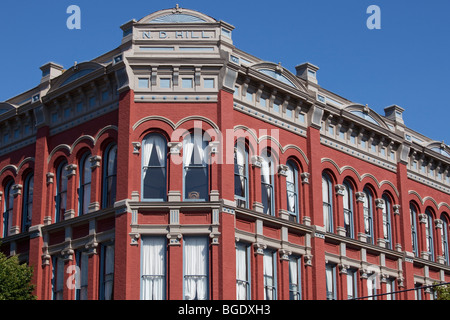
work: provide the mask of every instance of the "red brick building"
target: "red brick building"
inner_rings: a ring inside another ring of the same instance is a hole
[[[433,290],[427,286],[450,281],[448,232],[450,217],[450,148],[406,127],[402,119],[403,109],[395,105],[385,108],[385,116],[333,93],[318,85],[318,67],[306,62],[296,67],[295,74],[279,65],[261,60],[233,46],[231,25],[192,10],[177,8],[160,11],[122,25],[123,35],[121,46],[97,58],[66,69],[52,62],[42,66],[41,84],[0,104],[0,171],[2,216],[0,249],[8,255],[14,255],[33,266],[38,299],[301,299],[305,300],[336,299],[343,300],[377,295],[376,299],[433,299]]]

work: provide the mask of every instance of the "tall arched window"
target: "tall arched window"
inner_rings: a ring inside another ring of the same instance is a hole
[[[429,259],[430,261],[434,261],[434,237],[433,228],[434,224],[433,223],[433,217],[429,209],[426,209],[425,213],[426,217],[425,228],[425,232],[426,242],[427,248],[426,248],[429,255]]]
[[[80,166],[79,164],[80,172],[80,176],[78,193],[79,201],[79,215],[83,215],[89,213],[89,205],[91,201],[91,181],[92,171],[89,159],[90,159],[91,155],[89,152],[83,155],[80,161]]]
[[[4,191],[4,200],[3,221],[3,237],[8,237],[6,236],[10,235],[10,230],[12,226],[13,214],[13,210],[14,196],[12,192],[13,181],[9,181],[6,185]]]
[[[275,215],[274,187],[274,162],[270,151],[266,150],[268,151],[262,153],[261,174],[261,191],[263,210],[264,213],[270,215]]]
[[[34,186],[34,175],[30,173],[26,176],[24,186],[23,208],[22,213],[22,232],[26,232],[28,231],[30,226],[31,226],[32,214],[33,192]]]
[[[441,214],[441,219],[443,223],[442,226],[441,232],[442,250],[444,259],[446,264],[450,264],[449,255],[449,245],[448,240],[449,240],[448,236],[449,226],[449,222],[445,214]]]
[[[346,236],[350,238],[354,238],[354,210],[353,199],[354,199],[352,186],[348,181],[344,181],[343,185],[344,185],[343,205],[344,213],[344,226],[346,234]]]
[[[110,144],[106,149],[104,154],[103,181],[102,204],[103,208],[107,208],[113,206],[116,200],[117,168],[117,144]]]
[[[417,212],[418,212],[416,207],[411,201],[410,206],[411,226],[412,244],[412,248],[413,252],[417,257],[419,252],[418,248],[417,227]]]
[[[248,150],[245,145],[245,144],[238,141],[235,146],[234,169],[234,173],[235,183],[234,187],[235,191],[234,196],[236,203],[237,207],[248,208],[249,204],[248,203]]]
[[[332,181],[328,174],[324,173],[322,176],[322,188],[323,208],[323,212],[324,226],[327,232],[333,232],[333,195],[332,188],[333,186]]]
[[[364,207],[364,225],[365,233],[368,239],[368,243],[374,244],[373,223],[373,197],[372,193],[369,188],[365,187],[363,191],[365,195],[364,200],[363,209]]]
[[[382,216],[383,214],[383,233],[384,239],[386,242],[388,248],[391,249],[393,244],[392,237],[392,228],[391,224],[392,204],[390,199],[385,193],[382,198],[384,201],[384,206]]]
[[[289,160],[287,163],[287,169],[288,167],[286,180],[287,188],[287,208],[290,215],[290,220],[297,222],[299,221],[299,214],[298,191],[298,169],[296,165],[293,161]]]
[[[206,151],[208,143],[203,138],[202,134],[195,132],[187,134],[183,141],[183,151],[184,173],[184,199],[194,201],[208,201],[208,156]]]
[[[156,201],[166,201],[167,197],[167,173],[166,169],[167,161],[167,141],[162,135],[155,133],[151,133],[145,137],[142,143],[142,163],[141,182],[142,190],[141,192],[143,200]]]
[[[56,191],[55,202],[56,206],[55,215],[55,222],[59,222],[64,220],[64,214],[66,210],[67,200],[67,192],[68,176],[68,172],[66,169],[67,163],[64,159],[57,168],[56,179]]]

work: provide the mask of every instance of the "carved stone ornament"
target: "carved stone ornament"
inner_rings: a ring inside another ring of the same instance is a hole
[[[400,215],[400,210],[401,206],[397,204],[393,205],[393,211],[394,215]]]
[[[310,173],[306,172],[302,172],[300,176],[301,176],[302,184],[308,184],[310,183],[309,179],[310,175]]]
[[[345,188],[345,186],[343,185],[338,184],[336,185],[335,186],[335,190],[337,195],[344,196]]]
[[[358,192],[356,193],[355,194],[357,203],[358,202],[364,202],[365,200],[365,193],[363,192]]]
[[[168,146],[170,154],[179,155],[181,153],[182,147],[182,143],[180,142],[168,142]]]
[[[267,245],[266,245],[258,242],[253,244],[255,253],[256,256],[256,254],[263,255],[264,253],[264,251],[267,247]]]
[[[385,207],[385,201],[382,199],[375,199],[375,202],[376,208],[380,209],[384,209]]]
[[[287,165],[281,164],[278,167],[278,174],[282,176],[287,177],[287,173],[289,169],[289,167]]]

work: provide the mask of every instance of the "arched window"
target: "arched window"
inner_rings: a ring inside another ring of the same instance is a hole
[[[353,204],[354,194],[352,186],[348,181],[344,181],[343,185],[344,185],[343,205],[344,213],[344,226],[346,234],[346,236],[350,238],[354,238],[354,206]]]
[[[434,261],[434,244],[433,221],[433,217],[429,209],[426,209],[425,214],[426,215],[425,230],[426,243],[427,247],[426,248],[429,255],[429,257],[430,261]]]
[[[207,163],[208,157],[206,152],[208,143],[203,138],[202,134],[196,133],[190,133],[184,138],[183,143],[184,180],[184,199],[192,201],[207,201],[208,197],[208,165]]]
[[[448,236],[449,226],[449,222],[445,214],[441,214],[442,225],[441,232],[442,250],[444,259],[446,264],[450,264],[449,257],[449,249],[448,240],[449,240]]]
[[[263,210],[264,213],[270,215],[275,215],[274,187],[274,162],[270,151],[266,150],[268,151],[262,153],[261,174],[261,191]]]
[[[322,188],[323,208],[323,212],[324,226],[327,232],[333,232],[333,195],[332,188],[333,186],[332,181],[328,174],[324,173],[322,176]]]
[[[6,236],[10,235],[10,230],[12,226],[13,218],[13,210],[14,196],[12,192],[13,181],[9,181],[6,185],[4,191],[4,200],[3,221],[3,237],[8,237]]]
[[[24,191],[22,217],[22,232],[26,232],[28,231],[32,221],[32,207],[33,199],[34,179],[34,175],[32,174],[28,174],[25,179],[24,187]]]
[[[289,160],[287,163],[287,169],[288,167],[286,180],[287,188],[287,207],[290,214],[290,220],[293,221],[298,222],[299,218],[298,187],[298,169],[296,165],[293,161]]]
[[[91,200],[91,181],[92,171],[89,160],[92,155],[88,152],[83,155],[80,161],[80,166],[79,164],[80,172],[80,176],[78,193],[79,201],[79,215],[83,215],[89,213],[89,207]]]
[[[116,200],[117,166],[117,144],[110,144],[106,149],[104,154],[103,181],[102,204],[103,208],[107,208],[113,206]]]
[[[235,146],[234,169],[235,186],[234,187],[235,191],[234,196],[236,203],[237,207],[248,208],[249,204],[248,203],[248,150],[245,145],[245,144],[238,141]]]
[[[410,206],[411,225],[412,243],[412,248],[413,252],[417,257],[419,252],[418,248],[417,227],[417,212],[418,212],[416,207],[411,201]]]
[[[364,225],[365,233],[368,239],[368,243],[374,244],[373,223],[373,197],[372,193],[369,188],[365,187],[363,191],[365,195],[364,200],[363,209],[364,207]]]
[[[55,215],[55,222],[59,222],[64,220],[64,214],[66,210],[67,200],[67,192],[68,176],[68,172],[66,169],[67,163],[64,159],[57,168],[56,179],[56,191],[55,202],[56,206]]]
[[[392,204],[390,199],[385,193],[382,198],[384,201],[384,206],[382,216],[383,214],[383,235],[386,242],[388,249],[392,249],[393,242],[392,239],[392,228],[391,224]]]
[[[167,159],[167,141],[162,135],[155,133],[151,133],[145,137],[142,143],[142,173],[141,171],[142,200],[157,201],[166,201],[167,197],[167,173],[166,169]]]

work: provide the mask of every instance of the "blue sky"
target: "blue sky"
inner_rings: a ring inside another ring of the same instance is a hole
[[[139,19],[154,11],[174,7],[177,2],[182,7],[197,10],[234,25],[233,40],[237,47],[264,60],[279,63],[295,74],[295,66],[307,61],[319,66],[318,79],[321,86],[357,103],[366,104],[383,116],[385,107],[396,104],[404,108],[404,119],[407,126],[433,139],[450,144],[450,131],[447,126],[450,113],[450,100],[447,96],[450,91],[450,1],[360,0],[270,1],[266,0],[252,1],[175,0],[171,1],[130,0],[126,1],[106,0],[25,0],[3,2],[0,11],[0,102],[38,85],[41,75],[39,67],[49,61],[54,61],[68,68],[76,61],[80,62],[90,60],[120,45],[122,35],[120,25],[132,19]],[[67,7],[73,4],[81,7],[81,30],[70,30],[66,28]],[[370,5],[378,5],[381,10],[381,30],[369,30],[365,24],[369,16],[366,11]]]

